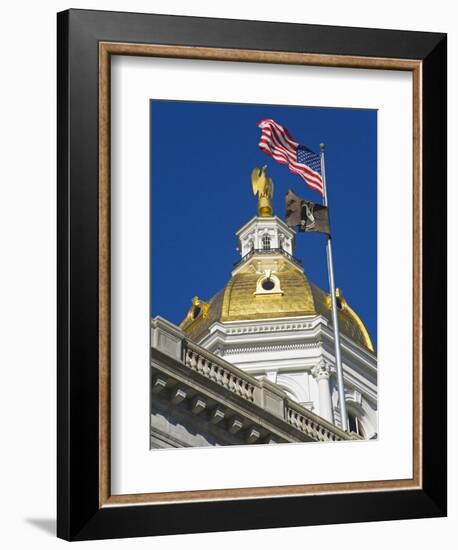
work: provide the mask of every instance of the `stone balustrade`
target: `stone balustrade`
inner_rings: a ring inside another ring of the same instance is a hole
[[[258,418],[261,410],[272,415],[289,430],[297,430],[297,440],[293,435],[291,441],[299,440],[314,441],[336,441],[361,438],[355,434],[348,434],[333,424],[290,399],[278,386],[265,378],[257,379],[235,366],[188,339],[182,330],[158,316],[151,323],[151,342],[153,349],[170,358],[177,368],[173,375],[177,388],[170,397],[172,403],[178,404],[187,398],[187,392],[184,388],[188,382],[188,376],[181,370],[185,367],[242,399],[246,404],[248,416],[255,414]],[[221,406],[214,408],[208,421],[217,425],[225,416],[224,408],[230,406],[230,400],[221,398]],[[201,386],[202,398],[194,398],[191,409],[195,416],[206,408],[204,393],[206,384],[202,381]],[[161,393],[170,383],[162,375],[152,380],[152,393]],[[228,429],[233,433],[242,426],[242,420],[234,419]],[[252,427],[247,437],[250,442],[255,441],[256,428]],[[152,359],[152,368],[156,364]],[[236,406],[240,409],[240,404]]]
[[[316,441],[337,441],[352,438],[353,434],[349,435],[327,421],[293,402],[289,399],[286,408],[286,419],[288,423],[303,432]],[[354,439],[360,439],[358,435]]]
[[[207,352],[202,348],[188,341],[185,347],[184,360],[185,365],[232,392],[251,402],[254,401],[255,384],[253,378],[248,376],[239,369],[221,360],[216,356]]]

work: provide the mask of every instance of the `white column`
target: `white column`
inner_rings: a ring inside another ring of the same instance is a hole
[[[323,360],[321,360],[316,366],[312,368],[311,373],[317,381],[319,397],[319,413],[323,418],[332,423],[334,423],[330,385],[329,380],[332,372],[331,365]]]

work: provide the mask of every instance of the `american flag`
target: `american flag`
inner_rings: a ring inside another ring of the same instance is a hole
[[[287,129],[271,119],[264,119],[257,124],[262,129],[262,132],[259,144],[259,148],[277,161],[287,165],[290,171],[301,176],[309,187],[317,191],[323,195],[323,182],[321,174],[321,165],[320,156],[304,146],[295,141],[289,133]]]

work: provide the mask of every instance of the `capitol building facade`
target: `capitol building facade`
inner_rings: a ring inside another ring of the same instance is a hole
[[[348,416],[348,431],[344,430],[339,408],[330,295],[310,282],[299,260],[293,256],[296,232],[270,212],[261,216],[259,212],[235,233],[240,260],[233,268],[227,284],[211,298],[194,297],[179,327],[160,317],[151,319],[151,448],[279,443],[284,442],[338,441],[350,439],[375,439],[377,435],[377,359],[371,338],[362,320],[337,290],[337,298],[346,408]]]

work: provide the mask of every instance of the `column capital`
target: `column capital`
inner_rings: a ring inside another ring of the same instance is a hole
[[[329,379],[331,375],[335,372],[335,368],[328,362],[322,359],[311,369],[311,373],[315,379],[320,380],[325,379]]]

